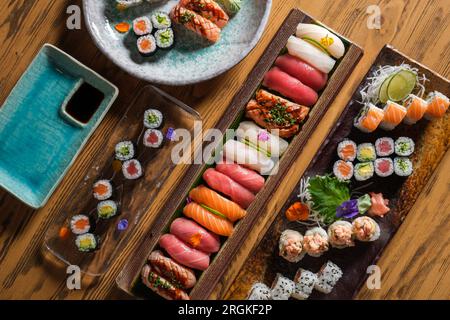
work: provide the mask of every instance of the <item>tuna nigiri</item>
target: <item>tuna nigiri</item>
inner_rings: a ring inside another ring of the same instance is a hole
[[[273,90],[278,92],[287,97],[291,99],[295,102],[307,106],[311,106],[315,104],[318,98],[318,94],[314,90],[309,87],[305,85],[299,80],[282,71],[279,67],[274,67],[266,73],[264,78],[263,85]]]
[[[255,194],[259,192],[264,186],[265,181],[263,177],[254,171],[246,168],[236,163],[224,160],[226,161],[217,164],[215,169],[220,172],[227,176]]]
[[[214,43],[220,39],[220,28],[215,24],[207,19],[204,18],[196,13],[181,6],[177,4],[172,10],[170,14],[171,19],[176,22],[183,25],[188,29],[196,33],[210,41]]]
[[[412,94],[410,94],[405,101],[403,105],[407,111],[405,117],[403,121],[406,124],[411,125],[422,119],[424,115],[427,110],[428,106],[426,101]]]
[[[300,59],[289,54],[284,55],[280,56],[276,59],[275,65],[285,72],[301,81],[304,84],[317,91],[321,90],[325,85],[328,79],[328,75],[318,70]]]
[[[194,248],[207,253],[213,253],[219,251],[220,247],[220,241],[217,235],[209,232],[200,226],[195,222],[191,220],[184,218],[176,218],[172,223],[170,227],[170,233],[174,235]]]
[[[384,215],[390,211],[390,208],[388,207],[389,201],[388,199],[384,199],[382,193],[378,193],[370,192],[371,200],[371,206],[369,210],[368,209],[368,214],[372,215],[373,216],[379,216],[383,217]]]
[[[203,174],[203,178],[211,188],[228,196],[236,203],[245,209],[248,208],[255,198],[254,194],[236,182],[229,177],[223,174],[212,168],[208,168]]]
[[[193,248],[189,246],[175,236],[171,234],[165,234],[159,239],[159,244],[170,256],[174,260],[183,265],[194,269],[201,270],[205,270],[208,268],[210,261],[209,255],[203,252]]]
[[[242,218],[246,215],[246,211],[237,204],[225,198],[216,192],[206,187],[206,186],[201,185],[191,190],[189,197],[196,202],[204,205],[216,211],[225,216],[232,222],[236,221]]]
[[[179,4],[187,9],[194,11],[200,14],[204,18],[209,20],[214,23],[220,28],[222,28],[226,26],[229,20],[229,16],[227,14],[215,1],[209,0],[181,0]]]
[[[185,206],[183,210],[183,214],[192,219],[204,227],[218,235],[229,237],[233,231],[233,226],[231,222],[225,218],[218,215],[212,213],[195,202],[191,202]]]
[[[378,108],[372,104],[368,102],[361,110],[358,115],[354,120],[354,126],[360,130],[364,132],[368,133],[372,132],[376,130],[383,119],[384,115],[384,111]]]
[[[407,110],[402,106],[396,103],[391,101],[387,101],[386,105],[383,110],[384,112],[384,116],[382,121],[380,125],[381,128],[388,131],[392,130],[398,125],[402,122],[407,112]]]
[[[430,93],[427,98],[428,107],[424,117],[429,120],[430,120],[443,117],[445,114],[449,106],[449,98],[437,91],[433,91],[435,92]]]

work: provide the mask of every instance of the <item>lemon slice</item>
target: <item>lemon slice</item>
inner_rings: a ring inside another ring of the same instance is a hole
[[[400,101],[404,99],[412,92],[416,85],[417,75],[413,72],[409,70],[404,69],[395,74],[389,82],[387,89],[387,95],[391,101],[395,102]]]
[[[396,74],[388,76],[386,79],[385,79],[380,87],[379,94],[379,98],[380,102],[384,104],[385,103],[389,100],[388,91],[388,87],[391,80],[395,75]]]

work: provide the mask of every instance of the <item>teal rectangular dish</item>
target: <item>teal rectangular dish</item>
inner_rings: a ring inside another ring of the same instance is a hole
[[[117,87],[61,50],[50,44],[45,44],[17,83],[1,108],[0,113],[0,186],[28,205],[34,208],[42,207],[47,201],[69,168],[92,133],[101,121],[118,95]],[[71,100],[76,100],[78,89],[88,87],[96,90],[99,104],[87,121],[79,121],[68,112]]]

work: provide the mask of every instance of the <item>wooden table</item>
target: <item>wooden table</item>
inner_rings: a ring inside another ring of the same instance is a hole
[[[42,252],[42,242],[46,230],[84,175],[84,168],[92,151],[98,147],[103,136],[111,132],[136,90],[146,84],[130,76],[115,66],[95,47],[84,26],[79,30],[66,30],[66,9],[71,3],[80,5],[82,1],[56,0],[0,1],[0,41],[2,45],[0,56],[0,102],[2,103],[36,53],[45,42],[53,43],[115,83],[120,88],[120,96],[46,206],[39,210],[29,209],[4,191],[0,191],[0,299],[106,299],[127,297],[115,286],[115,278],[148,228],[169,193],[175,192],[174,187],[185,168],[177,168],[151,210],[145,216],[122,253],[115,261],[106,274],[98,279],[87,279],[80,290],[70,291],[66,288],[66,269],[48,263]],[[446,0],[425,1],[413,0],[366,1],[356,0],[323,0],[319,1],[273,0],[271,18],[261,41],[248,57],[229,72],[213,80],[195,86],[163,88],[200,112],[206,129],[213,126],[220,117],[291,8],[298,7],[366,49],[364,57],[331,107],[299,159],[287,176],[283,187],[273,197],[268,207],[273,213],[278,211],[311,159],[314,153],[383,45],[389,43],[408,55],[448,78],[450,74],[450,41],[448,35],[450,31],[450,2]],[[450,298],[450,233],[450,153],[448,152],[399,231],[385,252],[379,264],[382,270],[382,286],[380,290],[363,289],[358,296],[363,299],[413,299]],[[268,227],[263,220],[258,222],[211,298],[221,298],[232,282],[252,246],[261,236],[260,231]],[[381,10],[382,30],[368,30],[366,7],[376,3]]]

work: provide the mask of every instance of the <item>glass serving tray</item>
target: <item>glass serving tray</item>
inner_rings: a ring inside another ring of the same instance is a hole
[[[105,137],[105,142],[92,157],[91,165],[86,169],[86,173],[81,185],[72,192],[70,200],[63,208],[60,215],[46,233],[44,247],[51,252],[54,256],[68,265],[76,265],[85,273],[91,276],[99,276],[105,272],[114,258],[144,214],[148,211],[155,197],[176,165],[171,159],[171,154],[173,147],[179,144],[177,140],[177,132],[186,131],[193,133],[195,122],[201,119],[197,112],[186,105],[153,86],[147,86],[142,89],[128,108],[117,126],[113,131],[110,137]],[[90,252],[80,252],[75,243],[76,236],[70,231],[70,221],[73,216],[82,214],[91,217],[93,227],[90,232],[99,237],[99,246],[97,250]],[[121,163],[115,159],[115,147],[118,142],[127,140],[132,141],[135,146],[135,158],[142,164],[143,176],[136,180],[127,180],[124,176],[121,169]],[[96,218],[97,205],[100,201],[94,198],[92,188],[95,182],[102,179],[110,180],[113,187],[113,193],[110,199],[116,202],[118,207],[118,215],[106,220]],[[162,131],[164,141],[161,147],[157,149],[145,147],[142,142],[146,128],[143,124],[144,111],[151,108],[159,110],[163,116],[163,123],[158,129]]]

